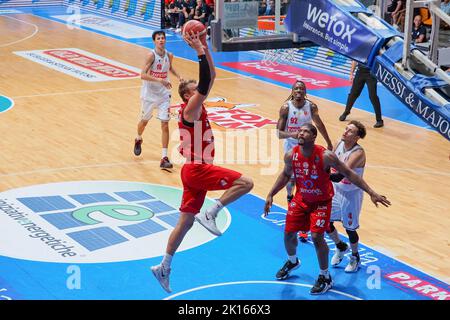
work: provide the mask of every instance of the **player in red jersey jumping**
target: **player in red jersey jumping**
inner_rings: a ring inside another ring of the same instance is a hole
[[[167,292],[171,292],[169,281],[170,268],[172,258],[185,236],[196,220],[212,233],[217,236],[221,235],[221,231],[217,228],[215,220],[219,212],[222,208],[250,191],[253,187],[253,181],[239,172],[213,165],[214,153],[214,139],[208,118],[207,112],[203,104],[206,99],[215,79],[215,69],[211,55],[207,47],[202,44],[198,34],[185,34],[184,40],[197,52],[199,67],[199,82],[191,80],[180,83],[178,91],[184,102],[181,107],[179,117],[180,143],[179,152],[187,159],[181,170],[181,178],[183,185],[183,194],[180,209],[180,216],[177,224],[169,238],[165,254],[161,264],[151,267],[153,274]],[[200,213],[207,191],[226,190],[213,206]]]

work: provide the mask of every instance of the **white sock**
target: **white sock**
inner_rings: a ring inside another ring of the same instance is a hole
[[[219,211],[223,208],[223,204],[218,200],[216,200],[215,204],[214,204],[209,208],[206,211],[206,212],[210,217],[215,218],[217,217]]]
[[[139,140],[143,140],[143,139],[141,135],[137,135],[137,138],[135,139]]]
[[[324,269],[326,270],[320,270],[320,273],[318,274],[323,275],[327,278],[328,278],[330,277],[328,269]]]
[[[169,254],[166,253],[164,256],[162,261],[161,264],[165,269],[169,269],[170,267],[173,256]]]
[[[297,261],[297,256],[295,255],[290,256],[289,254],[288,258],[291,263],[295,264]]]
[[[162,148],[162,158],[167,157],[168,151],[168,149],[166,148]]]

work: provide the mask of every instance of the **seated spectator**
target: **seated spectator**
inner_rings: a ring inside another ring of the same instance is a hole
[[[175,29],[180,28],[179,23],[179,13],[182,12],[182,1],[180,0],[173,0],[171,4],[169,6],[170,21],[171,29]]]
[[[414,25],[411,33],[412,43],[422,43],[427,41],[426,36],[427,31],[425,26],[423,24],[421,15],[416,15],[413,21]]]
[[[267,4],[266,0],[261,0],[259,3],[258,11],[258,15],[260,16],[265,15],[266,10],[267,6]]]
[[[194,13],[193,19],[197,20],[201,22],[205,25],[208,20],[208,13],[209,11],[207,6],[204,1],[205,0],[197,0],[197,3],[195,8]]]
[[[287,11],[289,3],[289,0],[281,0],[281,2],[280,15],[284,16],[287,15]]]
[[[182,7],[180,12],[179,13],[179,18],[178,27],[175,32],[180,32],[182,27],[184,24],[186,22],[193,19],[195,8],[196,3],[195,0],[182,0],[181,5]]]
[[[403,17],[404,20],[404,15],[406,10],[405,7],[405,1],[399,0],[393,0],[391,7],[392,9],[395,3],[395,6],[394,11],[391,12],[392,21],[392,25],[398,30],[400,29],[399,25]]]
[[[273,0],[269,0],[268,5],[267,3],[266,9],[263,15],[269,16],[274,15],[275,15],[275,1]]]

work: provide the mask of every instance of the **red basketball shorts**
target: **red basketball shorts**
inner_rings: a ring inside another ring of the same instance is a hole
[[[285,232],[309,231],[319,233],[323,233],[329,229],[329,227],[331,212],[332,199],[325,201],[310,203],[303,202],[300,196],[296,195],[290,203],[286,217]]]
[[[179,209],[182,212],[194,214],[198,213],[203,205],[207,191],[220,190],[225,190],[230,188],[233,184],[235,180],[239,179],[243,175],[240,173],[235,171],[210,164],[198,164],[192,163],[183,165],[181,172],[181,178],[183,185],[183,193],[181,205]]]

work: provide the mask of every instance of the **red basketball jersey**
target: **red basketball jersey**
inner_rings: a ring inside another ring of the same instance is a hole
[[[195,121],[192,126],[185,122],[183,118],[183,111],[186,106],[184,102],[181,106],[179,113],[179,119],[178,123],[180,134],[180,142],[179,151],[186,159],[186,163],[212,163],[214,158],[215,149],[214,148],[214,138],[205,107],[202,104],[202,112],[199,120]]]
[[[318,145],[314,145],[312,155],[308,158],[304,157],[300,150],[300,146],[298,145],[292,149],[292,162],[296,185],[296,193],[301,195],[303,201],[310,202],[326,201],[331,199],[333,197],[334,193],[333,187],[329,177],[329,172],[324,170],[323,158],[323,154],[326,149],[323,147]]]

